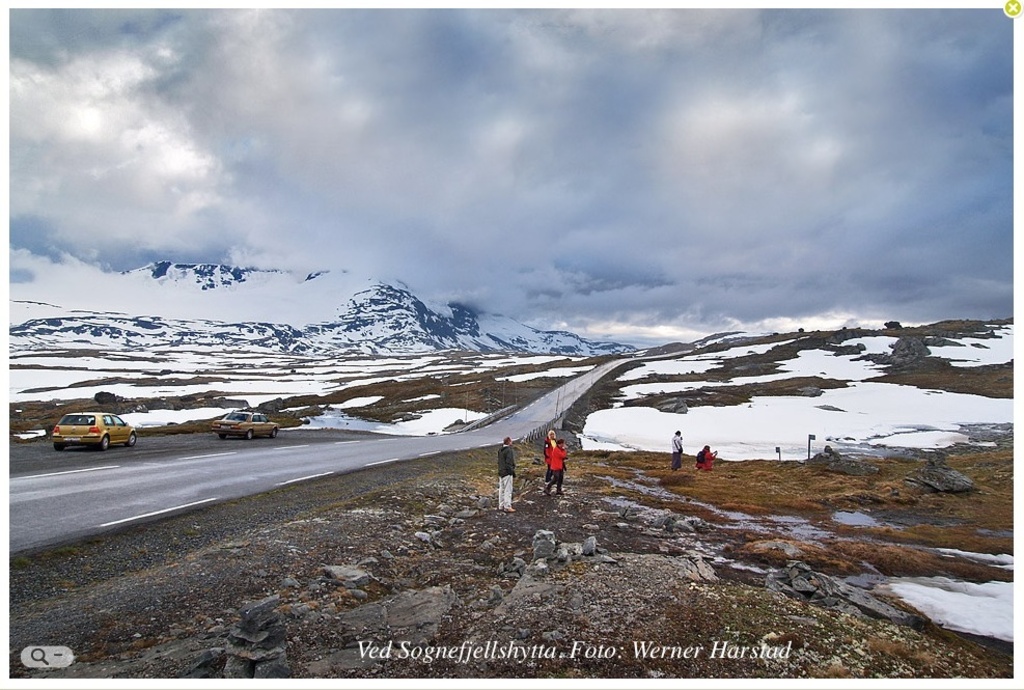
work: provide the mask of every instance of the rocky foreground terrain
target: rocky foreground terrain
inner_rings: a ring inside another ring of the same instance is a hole
[[[935,463],[970,481],[970,487],[938,492],[920,481],[929,468],[921,458],[869,459],[879,471],[848,475],[828,457],[815,464],[765,462],[719,463],[713,472],[669,471],[667,454],[572,452],[564,497],[541,493],[542,468],[532,447],[519,446],[514,514],[495,510],[495,452],[485,450],[373,469],[228,503],[81,543],[11,559],[11,670],[14,677],[79,678],[593,678],[1013,678],[1012,645],[950,633],[872,585],[884,576],[941,575],[979,582],[1012,579],[1012,572],[944,554],[937,547],[1012,554],[1012,435],[1004,435],[992,450],[962,449]],[[67,645],[76,652],[76,663],[64,670],[30,671],[19,663],[20,649],[29,644]],[[854,527],[831,520],[836,510],[869,515],[876,526]]]

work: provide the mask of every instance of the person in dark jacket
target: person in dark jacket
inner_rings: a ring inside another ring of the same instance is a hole
[[[556,485],[556,495],[563,495],[562,486],[564,476],[565,462],[568,454],[565,445],[565,439],[557,439],[555,447],[551,451],[549,457],[550,459],[549,466],[551,470],[551,478],[547,483],[544,490],[545,495],[550,495],[552,485]]]
[[[511,437],[506,437],[498,453],[498,474],[499,478],[498,491],[498,510],[509,513],[515,512],[512,503],[513,482],[515,475],[515,458]]]

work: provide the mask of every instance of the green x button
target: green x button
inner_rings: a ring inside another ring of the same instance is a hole
[[[1021,15],[1022,11],[1022,4],[1021,0],[1008,0],[1004,6],[1004,13],[1011,18],[1015,18]]]

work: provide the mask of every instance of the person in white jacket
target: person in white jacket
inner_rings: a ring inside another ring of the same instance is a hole
[[[674,471],[681,469],[683,447],[682,442],[681,431],[677,430],[672,439],[672,462],[671,469]]]

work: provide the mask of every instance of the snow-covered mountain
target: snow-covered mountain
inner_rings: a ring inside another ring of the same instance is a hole
[[[502,316],[483,314],[458,303],[429,307],[403,286],[360,280],[345,274],[315,273],[300,279],[286,272],[250,269],[212,264],[178,264],[160,262],[114,276],[101,290],[87,291],[88,301],[70,294],[58,304],[12,298],[10,340],[12,350],[54,347],[136,349],[173,346],[256,349],[301,354],[356,352],[368,354],[414,353],[441,350],[502,351],[591,356],[632,351],[628,345],[588,340],[567,331],[540,331]],[[99,295],[127,296],[108,304]]]

